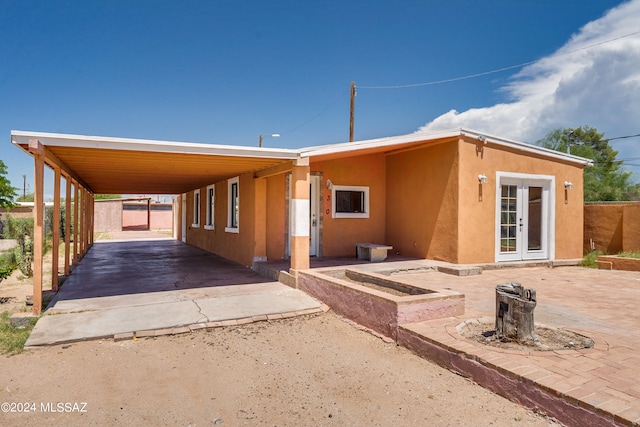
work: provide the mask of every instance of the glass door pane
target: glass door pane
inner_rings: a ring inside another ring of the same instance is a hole
[[[527,246],[528,250],[542,250],[542,214],[543,210],[542,203],[542,197],[543,191],[542,187],[536,187],[530,186],[528,189],[528,197],[527,236]]]
[[[501,194],[501,209],[500,216],[501,220],[500,229],[500,252],[512,253],[513,252],[518,252],[517,237],[517,229],[518,225],[517,218],[517,185],[502,185]]]

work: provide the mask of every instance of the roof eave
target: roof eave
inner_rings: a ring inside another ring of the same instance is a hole
[[[161,153],[174,153],[208,155],[240,157],[267,158],[289,160],[298,159],[298,150],[270,148],[194,143],[105,137],[34,132],[13,130],[11,134],[12,143],[22,147],[28,144],[29,140],[35,139],[45,146],[50,146],[76,148],[83,148],[132,151],[147,151]]]
[[[468,136],[476,138],[483,138],[488,141],[498,145],[514,148],[523,151],[543,155],[547,157],[551,157],[562,160],[580,164],[584,166],[593,166],[593,160],[580,157],[531,144],[508,139],[472,130],[460,128],[460,134],[464,136]]]

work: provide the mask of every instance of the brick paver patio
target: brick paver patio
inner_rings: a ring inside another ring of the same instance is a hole
[[[562,422],[569,425],[640,425],[640,293],[640,273],[634,272],[596,270],[576,267],[547,268],[546,267],[488,270],[477,276],[456,277],[434,272],[402,275],[402,281],[424,283],[434,288],[449,288],[466,294],[466,313],[461,316],[401,326],[398,341],[422,355],[472,378],[477,382],[528,407],[537,408],[556,417]],[[537,291],[536,323],[562,328],[588,336],[596,342],[594,348],[581,350],[535,351],[522,352],[499,349],[480,344],[461,336],[456,327],[468,319],[495,318],[495,285],[515,281]]]

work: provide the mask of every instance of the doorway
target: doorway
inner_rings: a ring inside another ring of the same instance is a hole
[[[513,261],[549,259],[553,257],[554,226],[555,220],[553,205],[553,177],[504,175],[498,176],[497,183],[496,232],[496,261]]]

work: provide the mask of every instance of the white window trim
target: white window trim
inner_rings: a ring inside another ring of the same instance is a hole
[[[200,195],[200,190],[198,189],[199,190],[194,190],[193,201],[193,220],[192,227],[197,228],[201,227],[200,226],[200,218],[201,214],[200,209],[201,202]]]
[[[332,190],[332,218],[370,218],[370,207],[369,186],[345,186],[333,185]],[[350,213],[336,212],[336,191],[358,191],[364,193],[364,206],[365,212],[359,213]]]
[[[204,229],[209,230],[215,230],[215,185],[210,185],[206,187],[207,200],[205,222]],[[210,193],[210,190],[214,190],[211,198],[209,197]],[[209,225],[208,220],[211,215],[211,222]]]
[[[227,227],[225,228],[225,232],[234,233],[239,233],[239,214],[238,217],[238,224],[236,224],[236,227],[232,227],[232,211],[233,207],[232,192],[232,185],[235,184],[237,185],[238,209],[240,204],[240,200],[239,193],[240,195],[239,182],[239,177],[235,177],[228,180],[227,209]]]

